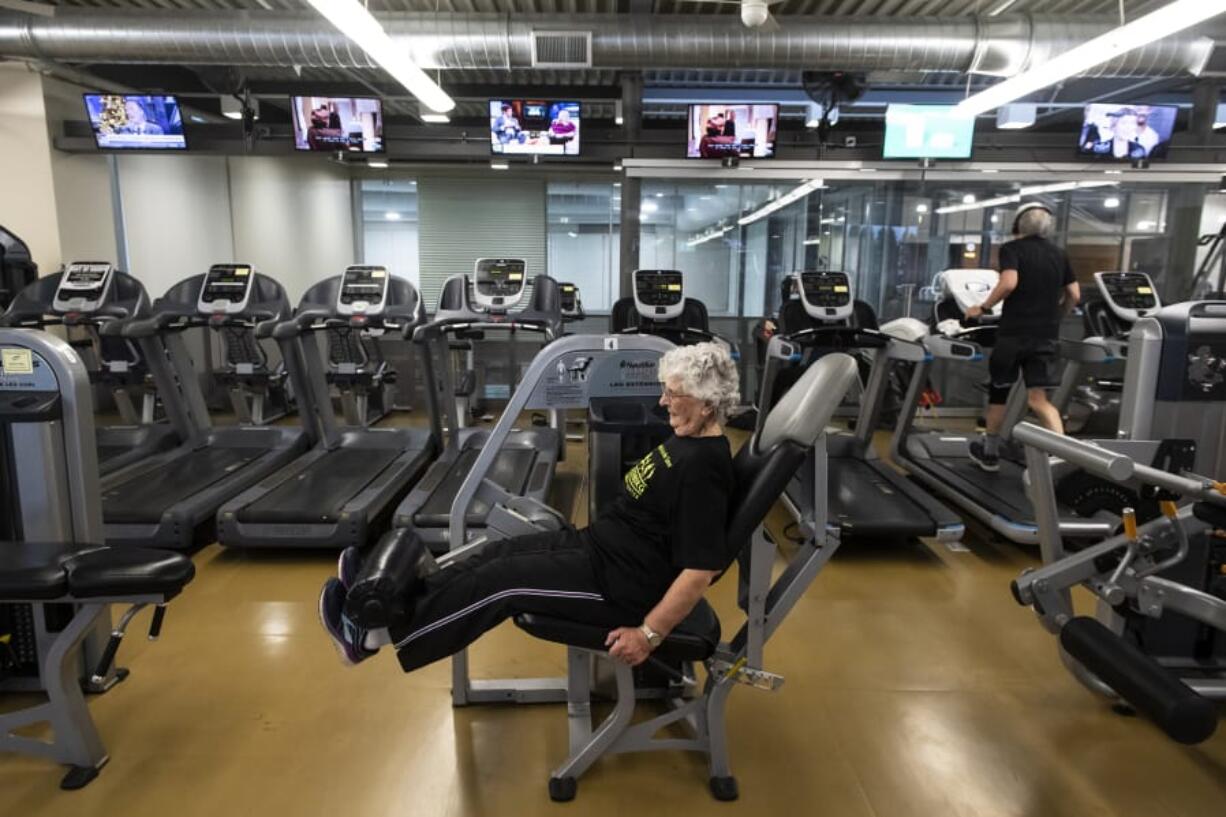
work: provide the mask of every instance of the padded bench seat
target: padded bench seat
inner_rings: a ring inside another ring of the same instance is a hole
[[[144,548],[116,548],[63,543],[0,542],[0,601],[11,600],[91,599],[158,595],[168,598],[178,593],[194,577],[194,566],[190,559],[178,553]]]
[[[665,662],[704,661],[713,655],[719,643],[721,632],[720,622],[714,611],[705,600],[700,600],[697,606],[652,653],[653,658]],[[606,626],[588,624],[544,615],[525,613],[515,617],[516,625],[537,638],[568,646],[602,652],[606,650],[605,641],[610,628]]]

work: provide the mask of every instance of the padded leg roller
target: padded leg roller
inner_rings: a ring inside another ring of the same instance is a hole
[[[1061,629],[1060,643],[1069,654],[1113,689],[1126,701],[1153,721],[1175,741],[1188,745],[1200,743],[1212,736],[1217,726],[1217,714],[1212,702],[1198,694],[1134,645],[1120,638],[1097,620],[1089,617],[1076,617]]]
[[[410,529],[394,529],[383,536],[367,556],[347,596],[345,610],[346,615],[359,626],[369,629],[385,628],[408,617],[406,604],[417,581],[428,551],[420,539]]]

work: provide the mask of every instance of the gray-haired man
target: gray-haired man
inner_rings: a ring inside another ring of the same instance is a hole
[[[997,338],[989,363],[990,385],[985,437],[970,444],[970,456],[984,471],[999,471],[999,435],[1005,416],[1005,404],[1010,390],[1021,373],[1027,388],[1029,407],[1046,428],[1063,434],[1061,414],[1047,398],[1046,389],[1058,385],[1057,358],[1060,321],[1063,315],[1079,302],[1080,290],[1067,256],[1062,249],[1049,240],[1054,224],[1053,214],[1045,205],[1035,202],[1020,206],[1013,227],[1014,240],[1002,246],[1000,252],[1000,275],[997,285],[981,304],[968,310],[967,317],[976,318],[999,303],[1003,303]]]

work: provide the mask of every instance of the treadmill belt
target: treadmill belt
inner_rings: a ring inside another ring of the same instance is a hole
[[[242,508],[238,514],[239,521],[250,523],[336,523],[345,505],[403,453],[401,448],[382,449],[341,448],[328,453],[254,502]]]
[[[999,472],[993,473],[985,472],[967,457],[942,457],[938,459],[918,461],[929,471],[953,483],[958,490],[966,494],[979,505],[1015,523],[1033,524],[1034,513],[1022,481],[1022,468],[1015,463],[1001,459]]]
[[[414,518],[414,523],[423,527],[444,527],[449,525],[451,505],[463,482],[475,463],[481,449],[476,447],[463,450]],[[523,496],[526,484],[536,459],[536,449],[524,447],[513,447],[500,449],[487,477],[512,495]],[[474,498],[466,516],[466,525],[482,525],[490,507],[479,498]]]
[[[889,478],[868,462],[858,458],[832,458],[827,463],[829,479],[829,512],[831,519],[837,520],[844,534],[848,536],[869,539],[908,539],[936,535],[936,525],[929,514],[895,486]]]
[[[142,473],[104,492],[102,496],[104,521],[113,524],[146,524],[158,522],[166,510],[210,486],[269,452],[264,448],[206,447],[176,458],[168,466],[153,472]]]

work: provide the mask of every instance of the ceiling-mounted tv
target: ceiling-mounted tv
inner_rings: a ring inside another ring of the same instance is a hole
[[[579,102],[520,99],[491,99],[489,105],[491,153],[502,155],[537,155],[578,156],[580,152],[581,107]]]
[[[687,158],[719,159],[726,158],[757,159],[774,157],[779,114],[779,104],[728,103],[694,104],[689,106]]]
[[[291,109],[296,150],[329,152],[384,153],[383,119],[381,101],[376,98],[353,97],[291,96]]]
[[[883,159],[969,159],[972,153],[975,118],[953,114],[953,106],[929,105],[891,104],[887,106]]]
[[[1086,106],[1078,144],[1078,153],[1084,157],[1110,160],[1133,161],[1165,158],[1174,128],[1178,109],[1174,106],[1111,104],[1091,104]]]
[[[187,146],[180,107],[175,95],[130,95],[97,93],[82,95],[97,147],[108,150],[185,150]]]

